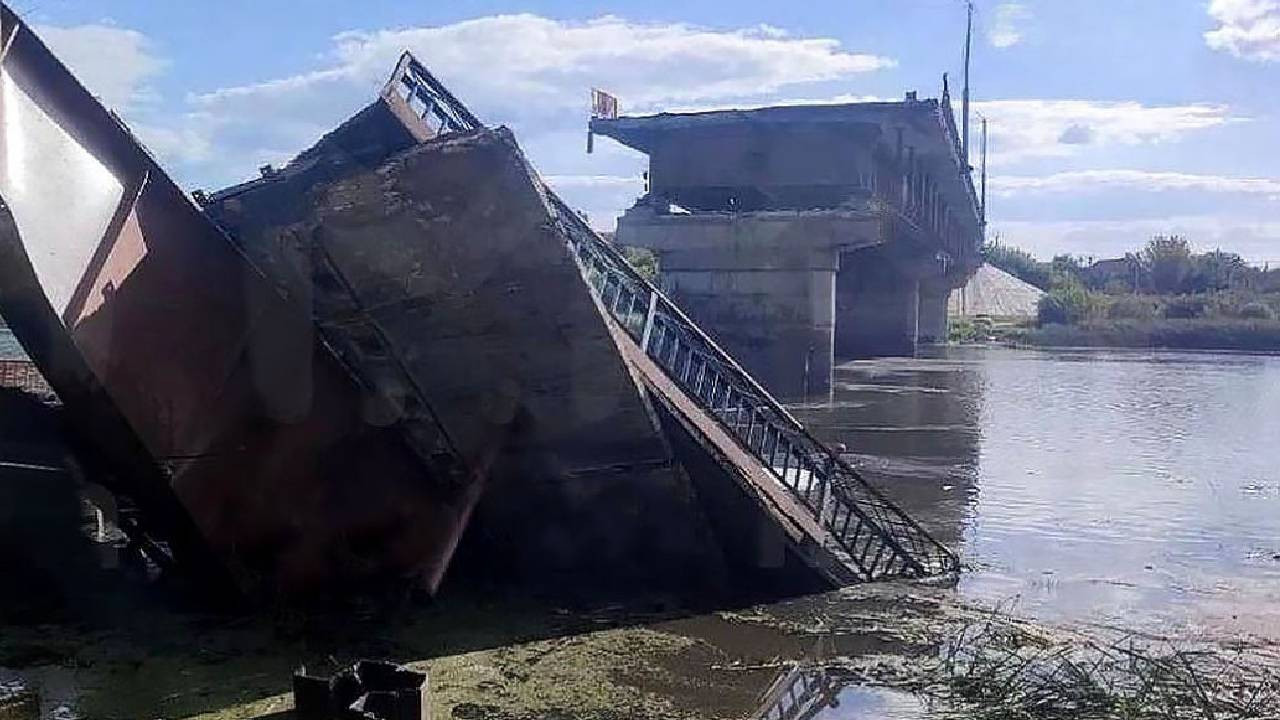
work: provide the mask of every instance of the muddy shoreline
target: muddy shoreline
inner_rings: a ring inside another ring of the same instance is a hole
[[[362,618],[281,614],[236,618],[185,615],[158,609],[129,618],[126,629],[103,630],[63,624],[8,627],[0,640],[0,668],[25,680],[49,712],[63,705],[75,712],[67,717],[128,718],[147,716],[218,718],[273,717],[290,709],[289,676],[300,663],[316,666],[363,657],[384,657],[406,662],[429,673],[434,717],[536,718],[731,718],[749,716],[776,675],[794,663],[884,656],[906,661],[930,653],[938,627],[961,617],[934,594],[946,592],[910,586],[878,585],[743,609],[696,615],[672,609],[654,610],[655,601],[585,610],[451,593],[434,604]]]
[[[848,686],[887,687],[918,694],[933,716],[946,716],[947,708],[927,701],[925,690],[937,682],[944,643],[966,628],[998,618],[1033,645],[1043,642],[1077,647],[1115,632],[1102,628],[1065,628],[1019,620],[988,607],[959,604],[950,589],[888,582],[710,614],[688,614],[677,609],[655,609],[655,600],[588,610],[452,592],[433,604],[355,616],[308,616],[286,613],[235,618],[186,615],[159,609],[131,616],[121,629],[104,630],[64,624],[8,627],[0,640],[0,667],[7,679],[18,678],[39,697],[44,714],[91,718],[186,717],[213,719],[290,717],[289,675],[302,663],[314,667],[366,657],[392,658],[429,673],[433,717],[524,719],[684,718],[714,720],[749,717],[760,709],[764,693],[778,678],[796,666],[836,668]],[[1261,638],[1182,638],[1204,652],[1238,652],[1242,647],[1275,658],[1278,644]],[[1280,665],[1257,669],[1280,677]]]

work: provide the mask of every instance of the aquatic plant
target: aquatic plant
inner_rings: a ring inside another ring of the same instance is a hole
[[[1274,649],[1240,644],[1233,646],[1187,645],[1164,639],[1133,635],[1104,638],[1078,636],[1062,637],[996,613],[987,619],[967,624],[945,641],[935,664],[914,689],[959,716],[989,720],[1117,718],[1127,719],[1210,718],[1217,720],[1272,717],[1280,706],[1280,657]]]

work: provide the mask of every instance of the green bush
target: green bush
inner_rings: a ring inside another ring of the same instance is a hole
[[[1015,247],[1003,245],[996,239],[983,245],[983,255],[986,263],[1041,289],[1048,290],[1052,281],[1052,272],[1049,264],[1037,261],[1030,253]]]
[[[1147,297],[1134,295],[1115,297],[1108,307],[1106,315],[1111,319],[1131,319],[1146,320],[1153,319],[1158,316],[1157,303]]]
[[[1057,286],[1040,298],[1037,309],[1037,320],[1040,325],[1055,324],[1071,325],[1084,321],[1095,315],[1100,303],[1094,295],[1079,285],[1068,284]]]
[[[954,317],[950,319],[949,328],[949,341],[955,343],[970,343],[978,340],[978,333],[973,322],[969,318],[961,317]]]
[[[622,254],[631,266],[643,277],[651,281],[656,281],[659,274],[659,263],[657,254],[648,249],[634,246],[620,246]]]
[[[1219,350],[1260,351],[1274,352],[1280,350],[1280,321],[1216,319],[1174,320],[1157,319],[1153,320],[1110,320],[1087,322],[1075,325],[1048,325],[1029,332],[1023,339],[1025,343],[1038,346],[1076,347],[1142,347]]]
[[[1208,304],[1203,297],[1193,296],[1178,296],[1170,299],[1166,302],[1163,311],[1163,316],[1168,319],[1191,319],[1200,318],[1205,316]]]

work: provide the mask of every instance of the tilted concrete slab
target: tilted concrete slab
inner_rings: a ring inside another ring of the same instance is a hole
[[[653,411],[615,344],[567,246],[556,207],[504,128],[449,135],[418,144],[370,171],[348,164],[348,175],[330,183],[288,171],[252,190],[218,194],[208,209],[282,283],[313,277],[316,257],[329,264],[404,367],[465,461],[495,456],[490,485],[474,519],[469,547],[473,563],[492,573],[537,584],[552,584],[571,574],[575,585],[618,584],[693,588],[715,580],[720,563],[685,476],[667,445]],[[330,304],[316,301],[312,308],[321,333],[327,335],[350,319]]]

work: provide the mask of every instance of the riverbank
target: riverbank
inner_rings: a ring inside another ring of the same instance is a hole
[[[1206,319],[1163,319],[1159,320],[1094,320],[1071,325],[1051,324],[1023,330],[1006,338],[1014,344],[1042,347],[1099,347],[1280,352],[1280,320]]]
[[[936,622],[953,625],[966,615],[946,607],[943,590],[910,585],[878,584],[735,611],[693,615],[639,601],[593,609],[558,607],[484,593],[451,593],[433,604],[363,617],[254,616],[236,619],[182,615],[151,606],[117,622],[115,630],[94,630],[70,625],[8,626],[0,637],[0,685],[17,678],[39,698],[43,716],[121,720],[143,717],[192,717],[207,720],[291,717],[290,676],[302,663],[316,669],[365,657],[389,658],[428,673],[433,717],[498,720],[571,719],[727,719],[753,716],[764,692],[780,674],[797,663],[870,661],[900,668],[937,652]]]

